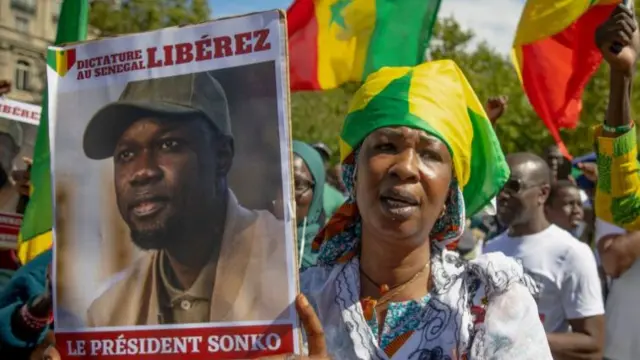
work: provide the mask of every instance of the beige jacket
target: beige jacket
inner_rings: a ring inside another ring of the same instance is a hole
[[[240,206],[234,195],[230,192],[225,230],[211,299],[210,322],[274,320],[284,315],[289,303],[288,298],[287,265],[284,223],[275,219],[271,213],[264,211],[251,211]],[[133,263],[124,276],[105,291],[90,305],[87,315],[87,326],[92,327],[155,325],[159,323],[160,314],[157,285],[160,281],[156,263],[159,259],[159,251],[149,251]]]

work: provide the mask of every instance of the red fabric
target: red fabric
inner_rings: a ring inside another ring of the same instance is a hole
[[[572,129],[577,125],[582,107],[582,95],[586,85],[600,65],[602,57],[594,41],[596,28],[608,18],[616,5],[603,5],[593,7],[568,28],[552,37],[523,46],[522,51],[523,56],[521,73],[524,89],[534,109],[549,130],[552,136],[565,156],[572,158],[559,135],[559,129],[564,128]]]
[[[0,269],[8,270],[12,270],[14,271],[18,269],[20,265],[19,262],[16,251],[14,250],[0,250]]]
[[[287,27],[289,38],[289,57],[290,87],[292,91],[309,90],[320,90],[321,88],[318,79],[318,27],[317,20],[315,16],[315,9],[314,0],[296,0],[287,11]]]

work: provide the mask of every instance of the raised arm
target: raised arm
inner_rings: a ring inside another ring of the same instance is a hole
[[[596,215],[604,220],[618,225],[628,230],[640,230],[640,177],[638,171],[636,133],[631,114],[631,91],[635,65],[640,42],[633,9],[620,4],[612,13],[609,19],[599,27],[596,33],[596,42],[610,68],[610,89],[608,106],[604,124],[596,129],[596,148],[599,178],[597,183],[595,207]]]

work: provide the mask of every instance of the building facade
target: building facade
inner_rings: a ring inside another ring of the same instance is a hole
[[[55,39],[58,23],[61,0],[0,0],[0,79],[11,80],[13,87],[8,97],[16,100],[40,105],[42,98],[42,93],[46,84],[46,51],[48,46],[52,44]],[[95,34],[89,31],[90,38],[96,38]],[[110,0],[116,5],[119,1]]]
[[[46,49],[54,40],[56,32],[60,6],[58,0],[1,0],[0,5],[0,78],[12,81],[13,87],[8,96],[12,99],[36,104],[40,103],[46,80]]]

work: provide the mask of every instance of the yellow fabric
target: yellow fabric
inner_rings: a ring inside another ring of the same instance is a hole
[[[539,40],[552,36],[566,29],[586,12],[590,6],[596,5],[604,5],[617,3],[621,0],[600,0],[596,1],[591,5],[591,0],[528,0],[526,3],[518,25],[514,42],[514,47],[532,43]]]
[[[361,81],[367,56],[371,36],[375,27],[376,15],[376,0],[360,0],[356,1],[334,0],[315,0],[315,14],[318,25],[318,81],[322,89],[335,88],[349,81]]]
[[[640,169],[637,159],[638,153],[637,149],[635,128],[627,133],[615,138],[611,137],[601,136],[602,127],[596,128],[598,178],[595,200],[595,208],[596,216],[607,222],[613,223],[629,231],[640,230]]]
[[[29,240],[30,241],[22,241],[22,239],[19,239],[18,252],[18,256],[22,264],[25,264],[33,259],[43,252],[49,250],[53,245],[52,231],[47,232]]]
[[[425,63],[414,67],[385,67],[369,76],[364,84],[354,96],[348,114],[353,114],[363,109],[373,100],[381,96],[391,83],[406,76],[408,98],[399,100],[405,102],[405,108],[408,104],[408,113],[420,119],[426,127],[432,128],[449,147],[452,153],[455,173],[462,188],[469,182],[473,129],[469,118],[468,109],[486,119],[487,117],[482,105],[462,72],[454,62],[449,60],[438,61]],[[341,141],[341,159],[344,160],[350,153],[355,144],[351,144],[344,136],[350,126],[346,124]],[[387,107],[382,111],[395,111]],[[374,130],[368,128],[367,133]],[[363,141],[359,139],[355,142]]]
[[[409,112],[423,119],[430,119],[429,124],[439,133],[449,146],[453,154],[454,169],[458,180],[461,187],[465,187],[469,180],[473,130],[468,113],[468,109],[486,117],[485,113],[476,96],[461,71],[453,62],[439,64],[442,66],[419,66],[415,68],[411,81],[409,93]]]

